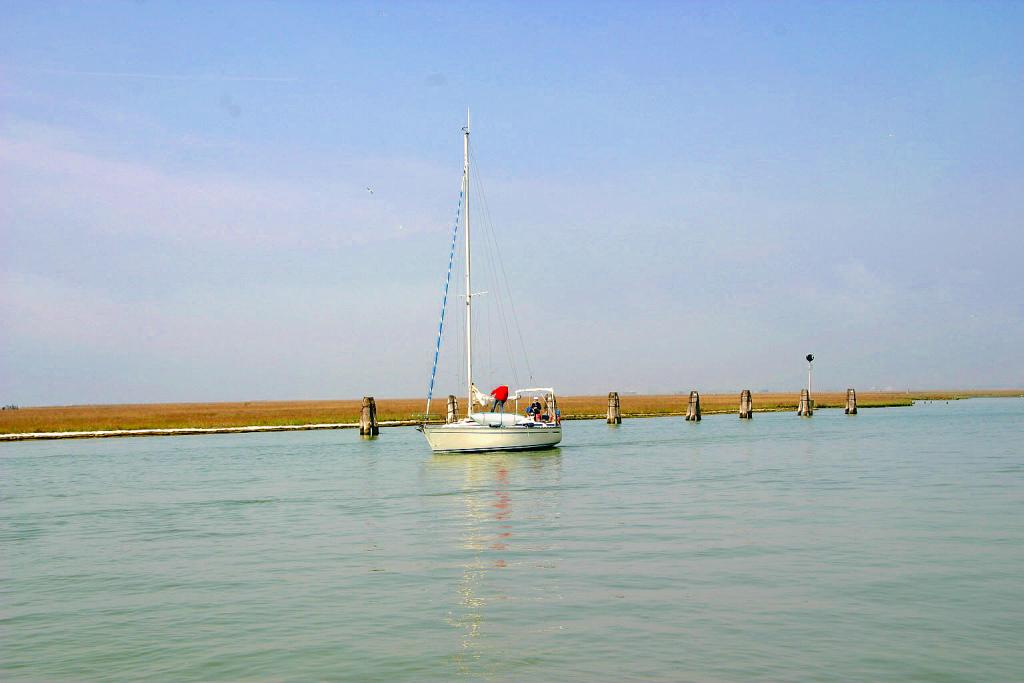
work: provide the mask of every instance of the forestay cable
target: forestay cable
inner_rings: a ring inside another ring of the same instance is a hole
[[[447,301],[456,246],[456,242],[466,184],[466,178],[464,173],[460,189],[457,210],[452,232],[452,236],[448,267],[445,281],[443,297],[433,363],[428,390],[424,420],[425,424],[429,419],[429,412],[435,380],[438,363],[439,354],[443,333]]]

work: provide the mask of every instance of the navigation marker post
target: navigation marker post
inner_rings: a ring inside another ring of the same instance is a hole
[[[798,411],[798,416],[811,417],[813,414],[814,404],[812,396],[812,391],[813,365],[814,355],[810,353],[804,357],[808,363],[808,373],[807,388],[802,390],[800,400]]]

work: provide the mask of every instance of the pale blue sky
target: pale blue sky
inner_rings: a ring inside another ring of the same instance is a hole
[[[473,109],[475,153],[513,287],[535,378],[564,392],[798,389],[804,377],[803,354],[816,352],[816,385],[836,389],[1022,386],[1024,209],[1024,3],[87,3],[7,2],[0,11],[0,402],[21,404],[419,396],[426,388],[461,163],[460,129],[467,105]],[[496,341],[481,341],[481,384],[507,380]],[[458,390],[450,335],[439,392]],[[482,340],[494,319],[481,300]],[[482,265],[481,287],[496,287]]]

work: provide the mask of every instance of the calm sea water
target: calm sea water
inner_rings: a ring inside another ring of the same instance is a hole
[[[864,410],[856,418],[821,410],[810,420],[787,414],[757,414],[752,423],[718,415],[693,425],[678,418],[630,420],[618,428],[595,422],[566,423],[566,446],[543,454],[433,456],[413,429],[386,429],[378,440],[363,441],[352,431],[117,439],[0,444],[0,530],[2,582],[0,680],[122,680],[201,681],[423,680],[920,681],[1024,681],[1024,399],[925,404],[903,409]]]

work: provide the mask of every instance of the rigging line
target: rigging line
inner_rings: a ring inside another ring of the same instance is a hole
[[[465,334],[458,334],[457,353],[454,363],[457,368],[457,383],[453,393],[460,396],[463,392],[462,387],[467,385],[468,379],[465,360],[466,356]],[[465,330],[467,324],[465,312],[465,306],[458,306],[459,330]],[[460,282],[460,291],[465,291],[463,286]]]
[[[511,344],[511,335],[508,322],[508,317],[505,311],[505,305],[504,298],[510,294],[507,290],[498,292],[497,301],[497,306],[499,321],[502,326],[503,340],[509,363],[515,382],[519,383],[518,370]],[[494,224],[485,217],[483,221],[485,243],[489,247],[486,252],[492,276],[497,281],[499,271],[495,261],[494,250],[492,245],[494,240]]]
[[[473,169],[477,172],[475,177],[479,187],[478,192],[481,199],[481,206],[484,207],[482,224],[485,228],[483,232],[485,240],[490,240],[486,254],[489,260],[493,279],[497,281],[501,272],[495,263],[497,259],[495,255],[499,252],[494,224],[486,203],[486,197],[483,193],[483,184],[474,158]],[[505,307],[505,296],[511,297],[511,290],[506,275],[503,296],[499,293],[497,300],[498,310],[504,334],[503,339],[508,357],[510,367],[516,384],[520,384],[519,374],[512,345],[512,336]]]
[[[467,180],[464,172],[460,190],[455,221],[452,230],[452,238],[447,272],[445,282],[444,291],[433,362],[424,417],[424,424],[429,420],[429,412],[434,386],[443,331],[448,294],[455,251],[458,228]]]
[[[503,340],[505,349],[514,380],[517,385],[521,385],[518,366],[516,360],[516,354],[513,349],[513,337],[509,323],[508,314],[506,311],[505,296],[512,297],[506,285],[504,293],[505,295],[498,298],[498,310],[500,321],[502,325]],[[493,225],[485,222],[492,245],[495,239]],[[492,253],[491,260],[491,267],[497,280],[499,269],[494,263],[495,259]]]
[[[509,300],[513,322],[516,330],[531,383],[534,383],[534,377],[519,323],[513,298],[510,295]],[[504,260],[501,256],[500,245],[495,238],[495,248],[498,253],[498,260],[505,283],[506,291],[511,291],[509,285],[509,281],[506,270],[504,266]],[[477,170],[477,180],[485,216],[490,220],[490,212],[489,207],[483,187],[482,181]],[[473,158],[473,166],[476,167],[475,156]],[[473,149],[471,146],[469,154],[473,155]]]
[[[498,284],[495,276],[496,268],[493,262],[493,252],[489,247],[488,239],[490,226],[485,217],[478,216],[478,227],[482,229],[478,233],[483,239],[484,246],[483,255],[487,258],[481,262],[487,264],[492,280],[492,287]],[[488,344],[488,358],[490,365],[489,371],[493,374],[496,370],[493,360],[493,332],[494,318],[490,305],[483,309],[487,314]],[[496,290],[494,293],[497,298],[497,303],[499,322],[504,323],[503,303],[502,292]],[[475,163],[471,165],[476,173],[475,177],[479,180],[479,172],[475,169]]]
[[[506,291],[511,292],[507,272],[504,266],[504,261],[500,256],[501,252],[500,245],[493,227],[493,222],[486,197],[486,193],[483,187],[482,179],[478,176],[477,180],[480,184],[481,203],[485,217],[485,222],[490,225],[494,251],[498,256],[498,260],[504,280]],[[509,296],[509,304],[512,319],[520,344],[520,348],[532,383],[533,379],[532,369],[515,310],[513,297]],[[512,337],[506,318],[507,345],[510,359],[514,359],[516,354],[511,351]],[[494,277],[498,277],[498,269],[496,268]]]
[[[493,330],[494,322],[491,307],[485,306],[483,309],[485,326],[487,330],[487,345],[488,361],[487,366],[488,374],[493,377],[495,371],[493,357]]]
[[[506,297],[511,298],[513,293],[507,283],[503,289],[504,296],[500,297],[498,308],[503,330],[503,339],[509,362],[516,384],[521,384],[516,359],[516,354],[513,348],[513,337],[509,323],[509,316],[506,310]],[[495,279],[499,278],[499,269],[495,262],[498,258],[493,254],[497,253],[496,242],[496,231],[492,222],[489,217],[485,220],[491,245],[491,261]]]
[[[455,375],[456,387],[462,387],[467,385],[466,363],[465,334],[457,334],[454,365],[456,369]],[[456,290],[459,299],[465,296],[464,263],[460,260],[456,264]],[[466,330],[466,306],[456,306],[456,317],[458,330]],[[461,394],[461,388],[453,392],[457,395]]]

